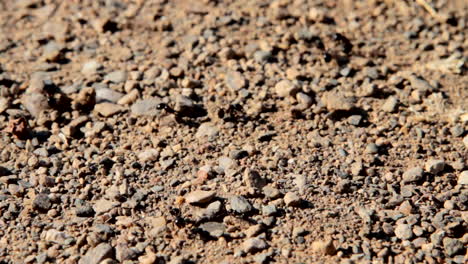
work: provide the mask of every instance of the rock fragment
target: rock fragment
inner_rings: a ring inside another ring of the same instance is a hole
[[[109,117],[118,113],[122,112],[125,109],[121,106],[116,104],[110,103],[105,102],[105,103],[96,104],[94,110],[96,112],[102,116],[105,117]]]
[[[300,90],[292,81],[286,80],[282,80],[275,85],[275,91],[278,96],[283,97],[295,96],[298,91]]]
[[[94,216],[95,212],[93,208],[89,205],[85,205],[78,207],[75,211],[76,215],[79,217],[90,217]]]
[[[81,126],[89,120],[89,117],[85,116],[81,116],[77,118],[72,120],[69,124],[62,129],[62,132],[67,136],[71,137],[75,135],[80,127]]]
[[[79,264],[98,264],[105,259],[109,258],[113,258],[114,252],[112,246],[106,243],[101,243],[96,246],[96,247],[89,249],[84,257],[80,259]]]
[[[46,194],[41,193],[41,194],[36,195],[35,199],[33,201],[33,209],[34,209],[40,212],[46,212],[51,208],[52,204],[50,199],[48,195]]]
[[[160,105],[163,103],[162,100],[156,97],[151,97],[153,98],[150,98],[138,100],[131,106],[131,110],[132,114],[139,116],[145,115],[148,116],[158,116],[161,112]]]
[[[388,112],[390,113],[395,112],[396,109],[398,104],[398,99],[396,97],[392,96],[390,96],[381,107],[383,111]]]
[[[197,130],[195,137],[200,139],[202,138],[206,138],[209,140],[213,140],[217,137],[219,133],[219,129],[217,127],[210,123],[202,123]]]
[[[434,174],[438,174],[444,170],[446,164],[444,160],[440,160],[430,159],[432,160],[428,160],[425,165],[425,170],[430,173]]]
[[[226,85],[233,91],[238,91],[245,87],[246,85],[246,80],[242,74],[240,72],[236,71],[231,71],[226,74],[225,79]]]
[[[7,98],[3,97],[0,96],[0,114],[4,112],[7,108],[8,110],[9,104],[9,100]]]
[[[93,207],[94,211],[99,215],[100,214],[105,213],[109,211],[113,208],[117,206],[120,203],[116,202],[110,201],[106,199],[101,199],[97,201],[96,201]]]
[[[329,111],[348,111],[355,107],[354,102],[351,98],[347,97],[345,97],[341,94],[334,92],[326,92],[322,95],[321,99],[324,104]]]
[[[34,92],[32,93],[26,93],[22,96],[21,101],[26,110],[34,117],[38,117],[41,112],[45,110],[50,109],[47,96],[41,93]]]
[[[422,179],[423,175],[423,171],[422,168],[418,167],[414,167],[409,169],[404,172],[402,178],[404,183],[413,183],[418,181]]]
[[[257,171],[250,169],[246,169],[243,175],[244,180],[247,185],[248,186],[258,190],[259,189],[263,188],[267,183],[266,179],[263,178]]]
[[[463,243],[459,240],[455,238],[453,238],[445,237],[443,240],[443,246],[445,250],[447,253],[447,255],[451,257],[455,255],[463,249],[464,247]]]
[[[97,73],[98,71],[102,69],[102,65],[97,61],[95,60],[92,60],[85,62],[82,67],[81,72],[83,75],[90,76]]]
[[[202,204],[210,202],[214,197],[215,197],[216,193],[212,191],[208,191],[198,190],[190,193],[185,196],[185,200],[190,204]]]
[[[268,245],[263,239],[259,238],[249,238],[243,242],[242,247],[243,251],[247,253],[253,253],[264,250],[265,249],[269,246]]]
[[[43,232],[42,235],[42,236],[46,241],[50,242],[64,245],[67,244],[67,240],[68,240],[68,242],[71,237],[64,232],[61,232],[55,229],[50,229],[48,230]]]
[[[402,240],[407,240],[413,237],[413,232],[411,227],[409,224],[405,224],[399,223],[401,224],[397,224],[397,225],[394,232],[395,232],[396,237]]]
[[[123,94],[114,90],[107,88],[101,88],[96,90],[96,99],[97,103],[106,102],[116,103],[118,101],[123,97]]]
[[[326,255],[333,255],[336,253],[336,249],[334,245],[332,240],[328,239],[326,240],[322,240],[314,241],[311,246],[313,251],[319,254]]]
[[[265,186],[262,190],[265,196],[271,199],[276,199],[280,197],[281,196],[281,192],[277,189],[273,187],[269,186]]]
[[[292,192],[289,192],[285,194],[284,198],[283,198],[286,205],[289,206],[295,207],[300,205],[302,200],[301,199],[296,193]]]
[[[120,105],[126,105],[130,104],[134,102],[138,99],[139,93],[137,89],[132,89],[130,92],[124,95],[119,99],[118,99],[117,103]]]
[[[218,215],[221,210],[222,205],[220,201],[216,201],[211,203],[206,207],[206,208],[200,211],[199,211],[197,215],[199,220],[207,220],[212,219]]]
[[[63,48],[62,46],[57,43],[53,41],[49,42],[49,44],[48,42],[44,48],[42,57],[43,61],[54,62],[56,62],[60,60],[63,56],[62,52]]]
[[[468,170],[466,170],[464,171],[459,174],[457,184],[460,185],[468,185]]]
[[[200,225],[200,229],[208,233],[210,236],[215,237],[221,237],[225,232],[226,227],[225,226],[223,223],[213,222],[207,222]]]
[[[249,201],[245,198],[241,196],[231,196],[229,199],[229,203],[232,210],[237,213],[241,214],[250,212],[253,209]]]
[[[414,89],[424,92],[426,92],[433,91],[434,89],[427,81],[421,78],[414,75],[411,75],[409,78],[411,85]]]
[[[96,93],[95,89],[90,87],[86,87],[86,88],[81,89],[78,94],[74,96],[74,101],[73,99],[72,107],[77,110],[86,112],[91,110],[94,108],[96,101]]]
[[[117,84],[125,82],[127,79],[127,74],[125,71],[119,70],[118,71],[114,71],[104,76],[104,79]]]

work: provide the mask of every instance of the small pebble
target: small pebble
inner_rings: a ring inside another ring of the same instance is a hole
[[[332,255],[336,254],[336,249],[334,245],[332,240],[317,240],[319,241],[314,241],[311,246],[312,250],[313,251],[319,254],[324,255]]]
[[[229,199],[229,201],[231,209],[237,213],[241,213],[240,214],[249,212],[253,209],[252,206],[249,201],[245,198],[241,196],[231,196]]]
[[[94,110],[96,112],[105,117],[109,117],[118,113],[122,112],[125,109],[121,106],[116,104],[110,103],[105,102],[105,103],[96,104]]]
[[[285,194],[284,198],[283,198],[286,205],[289,206],[295,207],[300,205],[302,200],[301,199],[297,194],[292,192],[289,192]]]
[[[185,200],[190,204],[202,204],[210,202],[214,197],[215,197],[216,193],[212,191],[206,191],[198,190],[190,193],[185,196]]]
[[[51,201],[48,195],[46,194],[37,194],[33,202],[33,209],[34,209],[41,212],[47,212],[51,207],[52,206]]]
[[[280,197],[281,196],[281,192],[277,189],[273,187],[269,186],[264,186],[262,190],[265,196],[271,199],[276,199]]]
[[[468,170],[466,170],[464,171],[459,174],[457,184],[460,185],[468,185]]]
[[[225,80],[226,84],[230,89],[234,91],[238,91],[245,87],[246,85],[246,80],[240,72],[236,71],[231,71],[226,74]]]
[[[275,90],[277,95],[281,97],[284,97],[295,96],[299,89],[292,81],[286,80],[282,80],[275,85]]]
[[[264,250],[265,249],[269,246],[268,245],[263,239],[259,238],[249,238],[243,242],[242,247],[243,251],[247,253],[253,253]]]
[[[396,109],[398,104],[398,99],[396,97],[392,96],[390,96],[385,102],[382,106],[382,110],[390,113],[395,112]]]
[[[375,143],[371,143],[366,146],[365,152],[369,154],[377,154],[379,151],[378,147]]]
[[[419,167],[415,167],[409,169],[404,172],[402,177],[404,183],[411,183],[416,182],[422,179],[423,175],[423,170]]]
[[[394,232],[395,232],[396,237],[402,240],[408,240],[413,237],[413,234],[411,226],[407,224],[398,224],[396,227]]]
[[[127,73],[124,71],[113,71],[115,72],[108,73],[108,74],[104,76],[104,79],[116,84],[120,83],[124,83],[126,81],[127,77]]]
[[[99,244],[95,247],[88,250],[85,256],[81,258],[78,264],[97,264],[101,263],[104,259],[112,257],[113,251],[113,250],[112,246],[106,243],[102,243],[100,244]]]
[[[225,232],[226,227],[225,227],[223,223],[213,222],[207,222],[200,225],[200,229],[208,233],[209,233],[210,236],[215,237],[221,237]]]
[[[443,160],[438,160],[430,159],[432,160],[428,160],[425,165],[425,170],[428,172],[436,175],[443,171],[446,165],[445,161]]]

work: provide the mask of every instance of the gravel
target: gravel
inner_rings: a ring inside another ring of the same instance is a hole
[[[3,0],[0,6],[0,201],[0,263],[381,263],[465,263],[466,254],[467,148],[466,9],[462,0],[426,1],[436,10],[433,14],[422,7],[422,1],[108,1],[23,1]]]

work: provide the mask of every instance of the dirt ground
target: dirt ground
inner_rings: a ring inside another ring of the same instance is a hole
[[[147,0],[1,0],[0,9],[0,263],[145,263],[467,263],[468,187],[468,2],[464,0],[362,0],[288,0]]]

